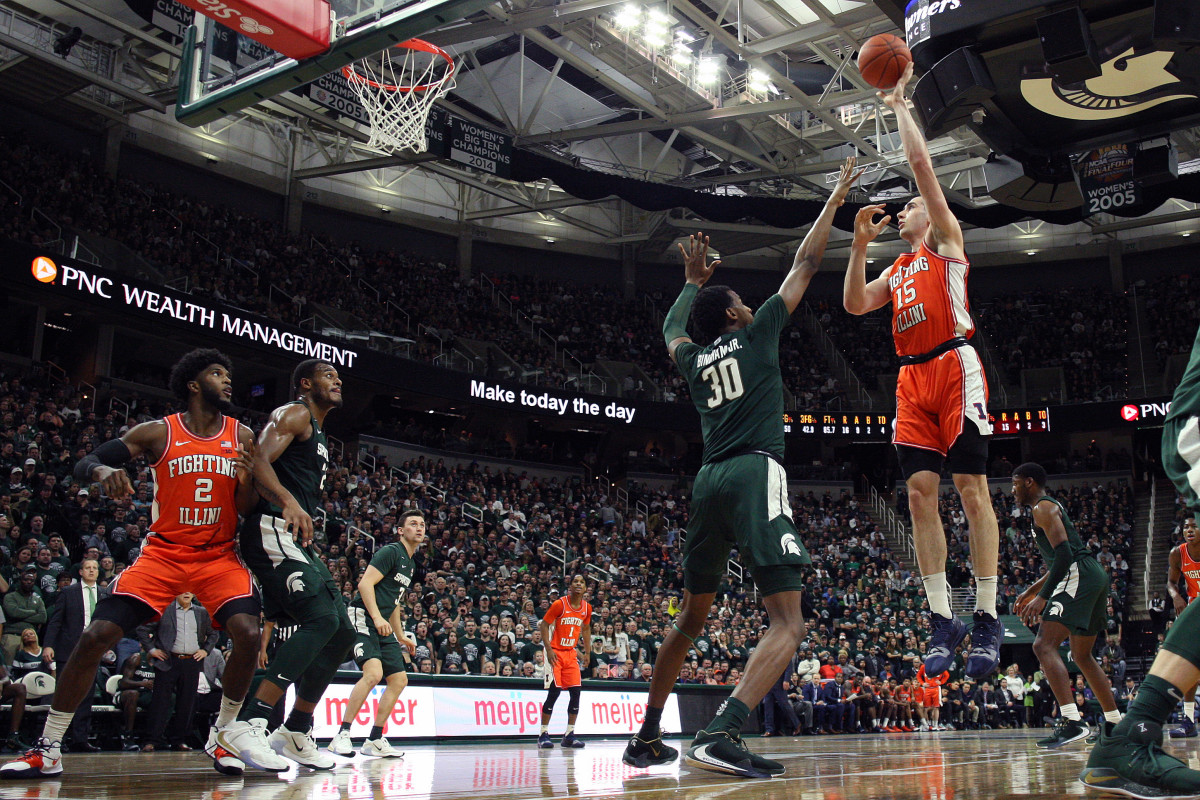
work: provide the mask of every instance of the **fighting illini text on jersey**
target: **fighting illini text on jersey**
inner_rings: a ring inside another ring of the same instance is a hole
[[[151,467],[154,487],[151,532],[174,544],[198,547],[217,545],[233,541],[238,523],[236,508],[237,473],[234,460],[237,456],[239,422],[235,418],[224,416],[221,431],[213,437],[200,437],[187,430],[178,413],[163,418],[168,427],[167,446],[159,460]]]
[[[888,272],[888,280],[893,308],[892,330],[898,356],[915,356],[927,353],[955,336],[972,337],[975,328],[970,314],[967,296],[967,283],[969,264],[965,261],[944,257],[934,252],[922,241],[917,251],[904,254],[898,257]]]
[[[1186,543],[1179,545],[1181,560],[1181,571],[1185,580],[1187,597],[1189,602],[1195,600],[1200,594],[1200,561],[1191,558]]]
[[[548,610],[544,618],[548,625],[553,626],[551,647],[557,650],[571,651],[575,648],[584,626],[590,624],[591,614],[591,606],[586,600],[582,601],[582,605],[579,609],[571,607],[568,596],[564,596],[555,601]]]

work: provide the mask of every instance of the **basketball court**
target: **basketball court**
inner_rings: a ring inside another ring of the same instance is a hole
[[[407,755],[400,760],[346,759],[331,774],[295,769],[279,775],[251,772],[233,779],[217,774],[201,753],[67,755],[64,762],[68,771],[61,780],[0,785],[0,798],[63,800],[196,800],[335,800],[408,798],[520,800],[528,798],[622,797],[640,800],[711,800],[722,797],[744,800],[950,800],[1081,796],[1087,792],[1075,780],[1085,761],[1088,748],[1080,743],[1058,751],[1039,751],[1033,743],[1045,730],[753,739],[750,747],[787,765],[785,777],[760,781],[730,779],[677,764],[642,770],[621,763],[624,740],[590,740],[582,751],[537,750],[531,741],[479,744],[402,745]],[[1195,768],[1200,760],[1200,739],[1168,748]]]

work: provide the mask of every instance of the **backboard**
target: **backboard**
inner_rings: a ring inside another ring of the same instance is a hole
[[[206,124],[285,92],[301,92],[325,107],[356,118],[362,110],[340,71],[344,66],[389,47],[461,19],[492,4],[495,0],[330,0],[335,19],[329,51],[303,60],[291,59],[246,36],[201,14],[195,14],[195,22],[187,31],[183,45],[176,119],[192,128]]]

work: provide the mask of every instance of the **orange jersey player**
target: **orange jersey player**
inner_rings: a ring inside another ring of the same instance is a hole
[[[581,665],[587,662],[587,650],[590,646],[592,609],[586,598],[587,585],[582,575],[575,575],[571,581],[568,594],[552,603],[539,625],[543,642],[547,643],[546,652],[548,668],[552,670],[553,683],[548,686],[548,696],[542,708],[542,721],[538,744],[539,748],[553,748],[548,729],[554,705],[563,688],[569,692],[568,725],[560,744],[565,748],[581,748],[585,745],[574,733],[580,703],[581,685]],[[585,644],[582,650],[576,648],[581,641]]]
[[[101,657],[124,636],[131,636],[138,626],[155,620],[180,594],[191,591],[211,612],[214,626],[226,629],[235,644],[224,671],[222,711],[210,733],[206,751],[222,774],[242,775],[245,763],[215,743],[217,728],[232,723],[252,680],[258,656],[260,602],[250,574],[234,549],[239,514],[251,510],[258,498],[252,480],[256,448],[251,431],[224,413],[231,408],[232,366],[228,357],[214,349],[198,349],[185,354],[170,372],[169,387],[188,410],[135,426],[119,439],[103,443],[76,465],[73,476],[84,485],[97,481],[111,499],[122,501],[134,490],[123,464],[142,455],[152,462],[154,481],[153,522],[139,557],[112,582],[110,595],[101,599],[79,641],[62,669],[41,739],[25,756],[0,768],[0,778],[34,778],[61,774],[61,743],[78,705],[91,692]],[[280,759],[277,772],[288,765]]]
[[[1173,603],[1176,616],[1182,613],[1186,606],[1200,595],[1200,534],[1194,517],[1188,517],[1183,523],[1183,532],[1184,542],[1172,549],[1169,556],[1167,591]],[[1184,717],[1180,726],[1171,730],[1169,735],[1173,738],[1194,738],[1200,735],[1194,722],[1196,685],[1194,685],[1184,693]],[[1181,579],[1185,584],[1185,596],[1178,591]]]
[[[900,364],[896,393],[896,414],[893,441],[907,488],[918,560],[932,617],[924,664],[931,675],[950,669],[968,628],[952,614],[945,569],[946,545],[938,509],[940,476],[943,466],[948,466],[969,522],[971,553],[977,588],[970,649],[965,661],[965,674],[977,680],[992,674],[998,666],[1003,630],[995,607],[998,577],[999,531],[986,480],[989,438],[992,432],[987,409],[988,385],[980,357],[969,341],[975,330],[967,297],[968,267],[962,230],[940,184],[924,138],[910,112],[904,90],[912,75],[911,64],[891,92],[880,93],[880,100],[893,111],[908,164],[919,192],[898,213],[899,234],[910,249],[872,281],[866,281],[867,247],[889,223],[882,204],[863,206],[857,214],[851,255],[844,282],[844,308],[857,316],[892,305],[892,335]]]

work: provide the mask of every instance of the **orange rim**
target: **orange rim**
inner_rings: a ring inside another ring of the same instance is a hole
[[[448,81],[454,75],[455,69],[453,58],[443,49],[424,40],[414,38],[393,46],[397,48],[420,51],[444,59],[447,65],[448,69],[444,77],[439,81],[415,86],[400,86],[393,84],[380,83],[358,72],[352,63],[342,68],[342,73],[349,82],[365,84],[379,90],[399,92],[426,91],[437,88]]]

